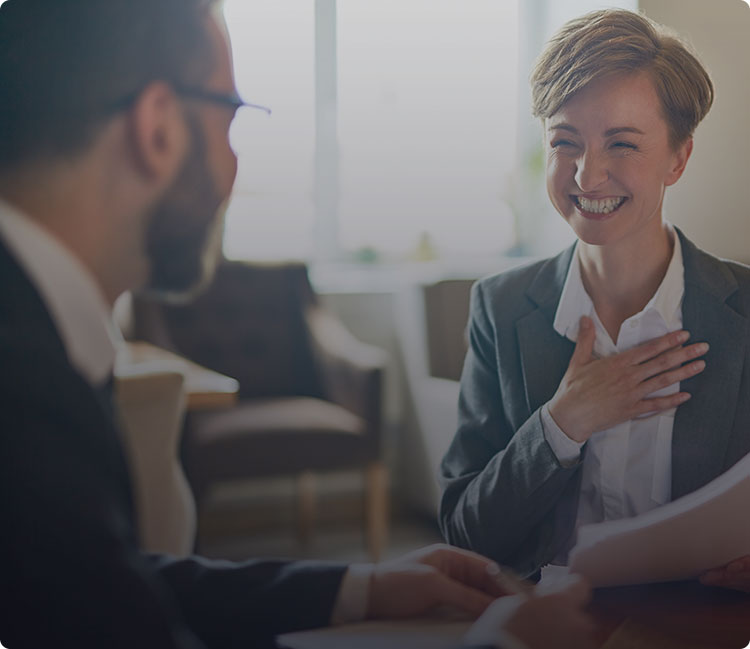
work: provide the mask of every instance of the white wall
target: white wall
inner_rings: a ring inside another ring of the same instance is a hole
[[[741,0],[640,0],[640,8],[649,17],[674,29],[691,43],[710,73],[715,86],[716,99],[710,113],[696,131],[693,155],[683,176],[678,183],[667,191],[665,210],[667,218],[680,227],[702,247],[715,254],[750,263],[750,209],[747,204],[750,191],[750,7]]]

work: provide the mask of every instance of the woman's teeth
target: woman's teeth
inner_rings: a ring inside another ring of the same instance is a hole
[[[626,197],[622,197],[599,199],[590,199],[580,196],[576,196],[575,200],[578,206],[583,210],[590,213],[610,213],[619,207],[624,201]]]

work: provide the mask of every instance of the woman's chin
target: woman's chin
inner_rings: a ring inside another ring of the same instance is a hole
[[[580,217],[573,222],[569,222],[575,234],[580,241],[586,244],[594,246],[603,246],[612,243],[618,238],[615,228],[609,227],[609,222],[592,221],[587,219],[583,221]]]

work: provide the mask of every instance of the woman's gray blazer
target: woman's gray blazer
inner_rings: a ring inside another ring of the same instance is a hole
[[[483,553],[527,576],[532,575],[571,543],[581,479],[581,462],[569,469],[561,466],[544,438],[539,409],[553,396],[568,365],[575,344],[553,330],[553,321],[573,252],[572,246],[557,256],[481,280],[472,289],[469,332],[470,345],[461,380],[458,430],[439,470],[443,491],[440,508],[440,526],[448,542]],[[682,308],[684,328],[690,331],[692,342],[707,341],[710,345],[704,372],[680,384],[693,397],[676,410],[672,447],[672,499],[680,497],[708,483],[750,451],[750,267],[716,258],[695,247],[678,229],[683,251],[685,290]]]

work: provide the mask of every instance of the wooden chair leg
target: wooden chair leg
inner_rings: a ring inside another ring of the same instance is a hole
[[[297,534],[298,540],[302,545],[306,545],[311,541],[316,509],[316,477],[311,471],[305,471],[298,476],[297,481]]]
[[[381,558],[387,543],[389,520],[388,473],[386,466],[380,461],[369,464],[366,470],[366,544],[372,561],[377,561]]]

